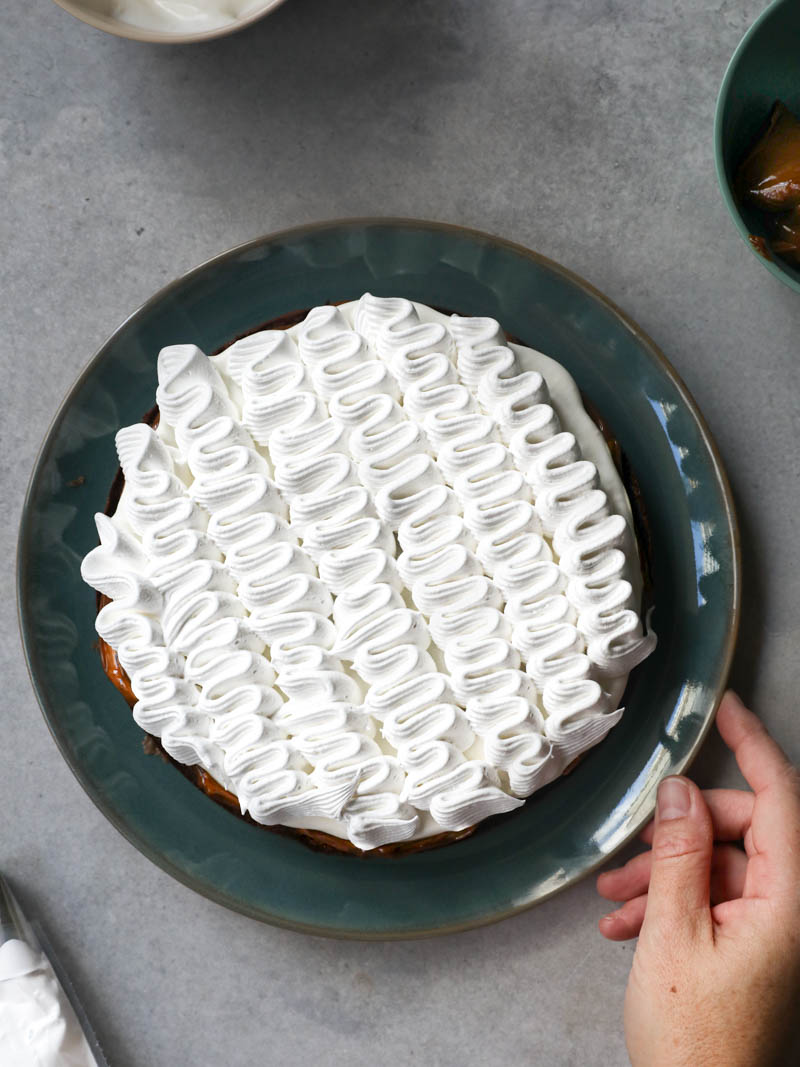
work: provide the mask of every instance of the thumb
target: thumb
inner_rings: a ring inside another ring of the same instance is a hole
[[[692,936],[711,932],[712,926],[710,907],[710,873],[713,844],[713,828],[710,812],[699,788],[687,778],[669,776],[659,785],[652,848],[652,864],[645,918],[642,930],[643,935],[657,931],[663,936]]]

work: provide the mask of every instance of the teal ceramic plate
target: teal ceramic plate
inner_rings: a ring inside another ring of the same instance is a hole
[[[56,417],[32,475],[19,541],[19,597],[22,633],[33,683],[56,742],[86,791],[120,831],[148,857],[195,890],[253,917],[312,933],[359,938],[399,938],[464,929],[510,916],[565,887],[600,865],[651,817],[658,779],[688,766],[710,724],[729,669],[738,617],[739,553],[730,493],[714,444],[693,400],[657,348],[628,318],[582,280],[529,250],[484,234],[434,223],[387,220],[355,220],[314,225],[266,237],[217,257],[161,291],[121,326],[86,368]],[[639,477],[654,541],[657,651],[631,678],[623,720],[573,773],[533,798],[516,814],[458,844],[401,858],[362,858],[323,854],[238,819],[206,798],[172,766],[142,752],[142,734],[102,670],[94,645],[95,594],[80,581],[79,562],[96,541],[93,513],[102,508],[116,468],[113,439],[118,427],[138,420],[154,401],[157,351],[166,344],[194,341],[207,351],[281,313],[332,300],[353,299],[367,290],[380,295],[401,295],[468,314],[494,316],[512,335],[562,361],[613,428]]]
[[[738,46],[728,66],[718,97],[715,120],[715,163],[723,198],[737,228],[766,269],[796,291],[800,291],[800,268],[777,258],[771,261],[757,251],[749,241],[749,235],[767,236],[761,216],[753,209],[738,203],[734,193],[734,181],[737,168],[763,127],[776,99],[781,99],[796,115],[800,115],[800,3],[796,0],[775,0],[752,25]]]

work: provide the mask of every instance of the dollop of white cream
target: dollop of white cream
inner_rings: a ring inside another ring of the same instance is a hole
[[[46,956],[19,939],[9,939],[0,946],[0,1063],[13,1067],[98,1067],[79,1022]]]
[[[407,300],[366,296],[349,305],[316,307],[295,328],[252,334],[211,359],[192,345],[170,346],[159,355],[159,430],[140,425],[120,430],[116,442],[126,485],[115,517],[96,516],[101,544],[84,559],[83,578],[112,599],[97,616],[97,632],[116,649],[137,698],[133,716],[178,760],[208,769],[257,821],[334,832],[364,849],[463,828],[518,805],[608,732],[623,713],[618,705],[629,671],[655,647],[636,612],[642,585],[629,505],[602,436],[584,411],[576,386],[563,367],[530,349],[508,344],[495,320],[446,316]]]

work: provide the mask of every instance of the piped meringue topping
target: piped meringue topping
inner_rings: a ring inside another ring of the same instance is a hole
[[[97,631],[116,651],[137,699],[133,717],[177,761],[207,770],[257,822],[335,833],[363,849],[464,829],[494,814],[511,811],[607,734],[623,713],[618,706],[629,673],[656,645],[639,618],[641,579],[628,502],[602,435],[583,409],[576,385],[561,365],[530,349],[509,343],[494,319],[447,316],[418,303],[365,295],[355,303],[314,308],[297,327],[251,334],[210,359],[194,345],[172,345],[158,354],[158,429],[140,423],[118,431],[117,448],[126,484],[115,515],[96,517],[100,543],[82,562],[83,579],[111,599],[97,616]]]

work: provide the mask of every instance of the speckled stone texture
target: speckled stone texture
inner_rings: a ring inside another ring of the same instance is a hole
[[[2,411],[2,611],[3,743],[0,752],[1,867],[61,951],[114,1067],[278,1064],[373,1065],[376,1056],[398,1065],[546,1064],[614,1067],[627,1063],[620,1011],[633,946],[605,944],[595,929],[604,908],[589,881],[504,924],[435,941],[399,944],[334,943],[269,928],[224,910],[176,883],[127,844],[84,795],[55,748],[31,692],[19,647],[13,589],[17,523],[28,473],[49,421],[78,371],[119,321],[162,284],[218,251],[267,231],[325,217],[373,214],[411,215],[468,224],[517,239],[582,274],[631,314],[661,345],[695,395],[719,442],[737,497],[744,544],[744,618],[734,680],[794,757],[800,759],[796,653],[800,638],[800,484],[797,471],[800,297],[766,274],[735,233],[718,193],[711,156],[715,95],[733,47],[763,5],[757,0],[664,3],[660,0],[292,0],[247,32],[207,45],[159,47],[113,39],[78,22],[47,0],[5,0],[0,28],[0,176]],[[738,781],[732,761],[713,737],[694,766],[702,784]]]

